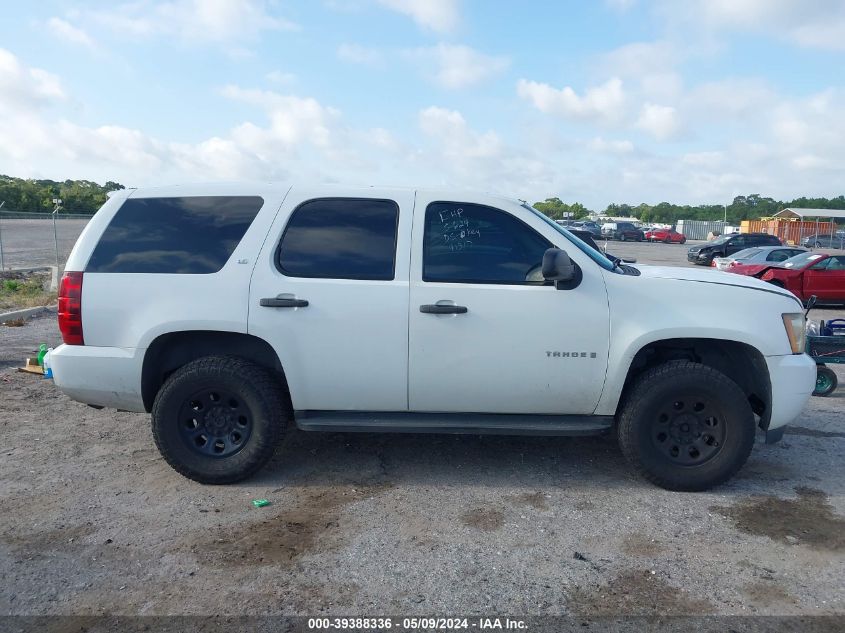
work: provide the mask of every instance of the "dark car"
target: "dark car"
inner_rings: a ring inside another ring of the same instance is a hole
[[[805,238],[802,243],[803,246],[809,248],[830,248],[845,249],[845,231],[837,231],[834,235],[826,234],[817,234],[811,235]]]
[[[568,231],[583,241],[595,250],[602,253],[612,262],[636,263],[636,259],[627,258],[620,258],[604,251],[597,245],[593,238],[593,234],[589,230],[574,228],[569,228]]]
[[[726,257],[747,248],[759,246],[781,246],[781,242],[776,236],[763,233],[750,233],[748,234],[734,234],[721,236],[703,245],[691,247],[688,251],[687,256],[688,261],[701,265],[710,266],[715,257]]]
[[[643,241],[644,237],[643,231],[632,223],[628,222],[614,222],[603,225],[601,231],[602,237],[609,239],[614,239],[622,241]]]

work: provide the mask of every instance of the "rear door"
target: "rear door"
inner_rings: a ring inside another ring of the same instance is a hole
[[[414,193],[407,190],[371,189],[314,190],[293,188],[288,195],[263,246],[252,277],[249,306],[249,332],[270,342],[283,364],[295,410],[407,411],[408,315],[408,256]]]
[[[729,256],[755,244],[750,243],[747,237],[741,235],[729,239],[725,247],[725,255]]]

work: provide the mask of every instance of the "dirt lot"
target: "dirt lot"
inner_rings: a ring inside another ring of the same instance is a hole
[[[814,398],[779,445],[757,444],[748,464],[732,482],[709,493],[685,494],[662,491],[632,476],[610,439],[289,433],[271,465],[252,481],[225,487],[202,486],[179,476],[156,454],[146,415],[95,410],[66,399],[47,380],[13,371],[42,342],[59,343],[53,315],[17,328],[0,328],[0,429],[7,440],[0,459],[0,614],[430,614],[479,613],[607,615],[634,614],[845,614],[845,387],[829,398]],[[664,257],[679,264],[680,246],[623,245],[654,261]],[[814,316],[832,318],[845,312],[825,309]],[[253,508],[255,498],[269,498],[271,506]]]

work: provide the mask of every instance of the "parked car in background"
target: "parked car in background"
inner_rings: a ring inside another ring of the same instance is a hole
[[[596,222],[590,221],[582,221],[574,223],[574,228],[575,228],[587,231],[591,233],[593,237],[601,237],[601,228]]]
[[[781,242],[776,236],[763,233],[751,233],[747,234],[735,234],[721,236],[702,245],[692,247],[688,250],[687,257],[688,261],[701,265],[710,266],[716,257],[727,257],[747,248],[759,246],[782,246]]]
[[[645,231],[644,236],[646,240],[653,242],[675,243],[684,244],[686,241],[686,237],[682,234],[671,228],[667,229],[660,229],[656,228]]]
[[[845,303],[845,255],[833,255],[815,252],[807,252],[785,261],[780,264],[768,267],[753,275],[758,278],[790,291],[806,304],[811,296],[815,295],[819,304],[838,304]]]
[[[781,262],[807,251],[801,247],[775,246],[766,246],[748,248],[738,252],[731,256],[714,258],[711,264],[719,270],[727,270],[739,265],[759,265],[761,268],[771,264]]]
[[[601,228],[601,236],[607,239],[614,239],[622,241],[644,241],[644,234],[642,230],[630,222],[614,222],[612,223],[605,223]]]
[[[589,246],[595,250],[604,254],[608,260],[617,265],[621,263],[627,263],[629,264],[636,263],[636,259],[626,258],[623,259],[605,251],[597,245],[593,238],[593,234],[589,231],[575,227],[566,229],[571,233],[583,241]]]
[[[845,231],[836,231],[833,235],[827,234],[816,234],[806,237],[802,242],[803,246],[810,248],[828,248],[845,249]]]

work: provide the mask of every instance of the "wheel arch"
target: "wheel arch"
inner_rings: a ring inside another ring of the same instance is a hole
[[[146,349],[142,369],[141,383],[142,397],[145,409],[150,412],[157,393],[169,375],[189,362],[205,356],[220,355],[234,356],[247,359],[268,370],[278,377],[290,401],[290,396],[286,376],[280,360],[274,349],[266,340],[249,334],[221,331],[199,330],[190,330],[165,333],[155,338]]]
[[[770,377],[764,355],[753,346],[739,341],[708,338],[668,338],[650,342],[642,346],[633,356],[628,368],[621,394],[616,406],[617,417],[624,405],[626,396],[639,376],[653,367],[674,360],[689,360],[715,369],[734,381],[746,395],[752,410],[759,419],[758,424],[762,430],[767,430],[770,421],[772,397]]]

